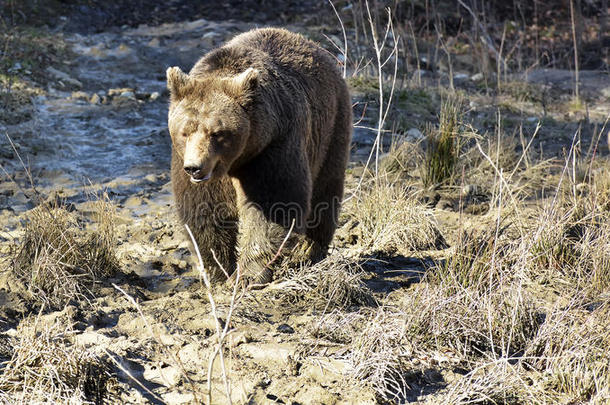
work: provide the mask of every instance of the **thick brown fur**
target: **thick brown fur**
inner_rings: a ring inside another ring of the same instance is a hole
[[[172,183],[179,216],[192,230],[208,267],[216,265],[209,252],[213,249],[221,263],[229,273],[238,265],[249,280],[255,282],[268,282],[272,276],[267,265],[275,255],[289,228],[294,224],[294,235],[311,241],[307,255],[314,259],[325,253],[336,229],[352,130],[351,103],[347,88],[330,54],[301,36],[282,29],[266,28],[246,32],[201,58],[187,75],[178,68],[168,68],[167,76],[171,97],[168,122],[172,141]]]

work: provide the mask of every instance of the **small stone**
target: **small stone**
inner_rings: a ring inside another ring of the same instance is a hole
[[[151,93],[149,97],[150,101],[154,101],[158,99],[160,97],[160,93],[158,92],[154,92],[152,93]]]
[[[65,83],[73,86],[78,88],[82,88],[82,83],[76,79],[75,79],[71,77],[66,73],[49,66],[46,70],[50,75],[59,80]]]
[[[89,100],[91,104],[99,104],[101,103],[101,99],[99,95],[97,94],[93,94]]]
[[[194,395],[191,393],[169,392],[162,395],[163,399],[165,403],[170,404],[188,404],[193,403],[194,399]]]
[[[448,199],[444,198],[441,198],[438,202],[436,206],[436,208],[443,210],[452,210],[454,209],[454,205],[453,202]]]
[[[133,91],[125,91],[121,93],[119,97],[127,99],[135,99],[135,95]]]
[[[80,91],[74,91],[76,92],[72,92],[71,97],[72,99],[79,100],[89,100],[89,96],[86,92]]]
[[[169,387],[173,387],[179,383],[181,378],[181,373],[179,369],[175,367],[171,366],[158,366],[156,367],[146,368],[143,374],[143,376],[146,380]]]
[[[281,324],[277,327],[277,331],[281,333],[291,334],[295,332],[293,328],[289,325],[284,323],[282,324]]]
[[[477,193],[478,189],[479,188],[475,185],[469,184],[462,187],[461,194],[463,196],[467,196],[472,195]]]
[[[477,204],[471,204],[467,206],[464,210],[465,213],[473,215],[483,215],[489,212],[490,207],[488,203],[481,203]]]
[[[587,195],[589,190],[589,185],[586,183],[580,183],[575,186],[577,193],[582,196]]]
[[[419,129],[415,128],[411,128],[405,133],[406,137],[406,140],[410,142],[416,142],[421,140],[425,138],[421,131]]]
[[[422,195],[421,200],[426,206],[430,208],[434,208],[437,204],[441,198],[441,194],[434,190],[429,190]]]
[[[108,90],[108,96],[112,97],[117,96],[119,96],[124,93],[129,92],[134,92],[134,89],[132,88],[113,88]]]
[[[479,72],[471,76],[470,79],[472,81],[476,81],[474,82],[480,81],[484,79],[484,75],[483,74]]]

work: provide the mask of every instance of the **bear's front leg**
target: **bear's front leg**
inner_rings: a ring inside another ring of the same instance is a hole
[[[240,206],[239,215],[238,246],[238,263],[242,278],[246,283],[252,285],[269,283],[272,279],[273,273],[270,267],[273,261],[289,231],[283,227],[267,219],[260,208],[256,204],[247,202]],[[284,248],[290,248],[288,245]]]
[[[254,178],[240,179],[234,178],[233,183],[236,191],[239,214],[238,245],[238,264],[243,278],[245,282],[252,285],[269,283],[272,279],[273,273],[271,265],[280,253],[282,257],[287,256],[296,261],[309,259],[309,241],[304,234],[305,224],[309,209],[310,190],[302,177],[300,182],[276,182],[277,187],[266,187]],[[272,174],[264,178],[268,181]],[[297,183],[298,188],[290,186]]]

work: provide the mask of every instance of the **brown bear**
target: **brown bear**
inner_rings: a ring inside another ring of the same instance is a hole
[[[178,217],[192,229],[208,270],[215,268],[218,261],[228,273],[234,271],[237,265],[249,283],[268,283],[272,275],[269,264],[275,257],[289,230],[293,229],[290,240],[308,241],[307,255],[312,259],[325,254],[332,239],[337,223],[352,130],[352,110],[348,89],[331,54],[302,36],[283,29],[265,28],[250,31],[237,36],[223,46],[204,55],[186,75],[177,66],[167,69],[167,83],[170,94],[168,124],[172,142],[171,176]]]

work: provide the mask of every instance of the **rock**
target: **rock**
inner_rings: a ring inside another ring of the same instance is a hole
[[[309,361],[304,364],[301,369],[301,374],[309,378],[322,384],[327,384],[331,382],[340,380],[346,373],[348,369],[347,361],[329,358],[320,358],[315,360],[315,362]]]
[[[127,99],[135,100],[136,99],[135,94],[133,91],[125,91],[121,93],[119,97]]]
[[[586,183],[580,183],[575,186],[577,193],[581,196],[585,196],[588,194],[589,190],[589,185]]]
[[[478,192],[478,188],[476,185],[468,184],[469,185],[464,185],[461,190],[461,195],[463,196],[467,196],[475,194]]]
[[[287,363],[290,355],[294,357],[296,349],[292,344],[273,344],[269,343],[261,344],[252,344],[248,343],[240,346],[244,352],[251,356],[256,361],[266,363]]]
[[[284,323],[282,324],[281,324],[277,327],[277,331],[281,333],[291,334],[295,332],[293,328],[289,325]]]
[[[181,376],[181,372],[177,367],[166,365],[162,365],[160,366],[146,367],[144,371],[143,376],[146,380],[156,383],[161,384],[167,387],[172,387],[176,385],[180,382]]]
[[[454,206],[453,202],[446,198],[441,198],[438,202],[436,206],[436,208],[443,210],[454,210]]]
[[[468,74],[464,73],[456,73],[453,77],[454,80],[457,81],[467,80],[469,78]]]
[[[490,207],[488,203],[480,203],[478,204],[471,204],[467,206],[464,210],[465,213],[475,215],[481,215],[485,214],[489,211]]]
[[[415,128],[411,128],[405,133],[406,137],[406,141],[414,143],[423,140],[425,137],[421,131],[419,129]]]
[[[152,93],[151,93],[149,97],[150,101],[154,101],[158,99],[160,97],[160,93],[158,92],[154,92]]]
[[[188,404],[193,403],[194,399],[194,395],[191,393],[169,392],[162,395],[163,401],[167,404]]]
[[[475,74],[470,77],[470,80],[475,82],[480,81],[484,79],[484,75],[480,72]]]
[[[76,335],[75,338],[77,344],[87,347],[92,346],[102,346],[107,347],[110,343],[112,339],[102,334],[93,331],[89,331],[81,334]]]
[[[430,190],[426,192],[421,196],[421,200],[427,207],[431,208],[434,208],[437,204],[441,198],[441,194],[434,190]]]
[[[88,101],[90,97],[86,92],[80,91],[74,91],[76,92],[72,92],[71,97],[72,99],[77,100],[84,100]]]
[[[68,84],[78,88],[82,88],[82,83],[78,80],[71,77],[66,73],[49,66],[46,70],[50,75],[66,84]]]
[[[133,93],[136,91],[132,88],[113,88],[108,90],[108,96],[110,97],[114,97],[119,96],[124,93],[129,93],[129,92]]]
[[[97,94],[93,94],[90,99],[89,102],[92,104],[99,104],[101,103],[101,99],[99,95]]]

